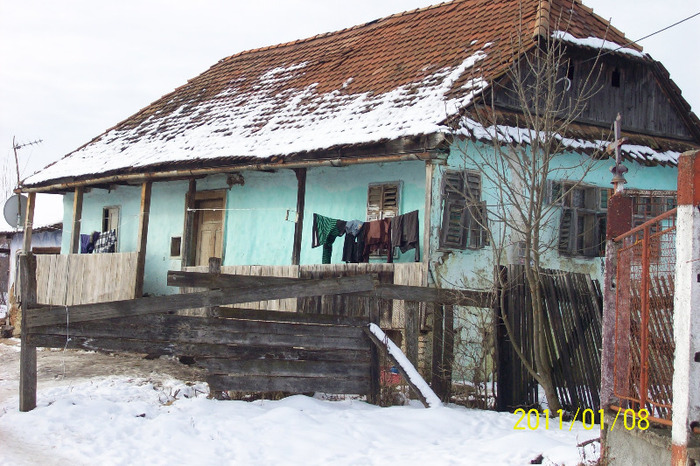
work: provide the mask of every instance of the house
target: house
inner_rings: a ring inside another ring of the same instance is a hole
[[[469,137],[455,137],[452,124],[481,102],[494,101],[500,126],[509,136],[498,143],[526,145],[532,141],[517,137],[520,105],[505,91],[513,64],[536,49],[541,38],[554,38],[566,47],[567,66],[560,84],[577,88],[595,62],[599,92],[591,96],[584,110],[560,138],[563,144],[558,177],[551,180],[552,192],[572,191],[561,203],[560,218],[553,220],[557,246],[545,259],[546,267],[601,275],[600,239],[611,177],[609,159],[596,160],[588,171],[567,170],[568,162],[588,159],[594,148],[606,148],[612,139],[610,128],[618,113],[624,114],[622,157],[628,169],[625,188],[637,196],[636,210],[641,218],[674,205],[677,155],[700,145],[700,124],[663,67],[578,0],[458,0],[387,17],[340,31],[232,55],[22,182],[22,192],[63,194],[65,212],[62,254],[78,253],[79,234],[116,231],[116,254],[137,254],[135,295],[177,293],[165,283],[167,270],[207,265],[209,257],[221,257],[224,266],[308,266],[322,263],[322,248],[312,248],[315,213],[330,219],[370,221],[419,211],[418,263],[414,249],[392,251],[393,267],[415,267],[415,283],[431,286],[464,283],[478,287],[481,276],[490,274],[491,257],[483,227],[455,193],[467,191],[487,207],[495,202],[494,184],[459,155],[474,150],[488,151],[493,142],[472,118]],[[343,237],[333,244],[329,268],[343,269]],[[387,262],[387,249],[369,256],[370,263]],[[520,260],[516,241],[508,252],[511,262]],[[116,275],[99,278],[103,283],[121,279]],[[570,181],[583,178],[583,183],[571,190]]]

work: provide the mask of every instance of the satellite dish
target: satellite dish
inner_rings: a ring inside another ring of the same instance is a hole
[[[11,227],[16,228],[22,225],[22,219],[25,219],[27,204],[27,197],[20,194],[14,194],[5,202],[4,209],[4,217],[6,221]]]

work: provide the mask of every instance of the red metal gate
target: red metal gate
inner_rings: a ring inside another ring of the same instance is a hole
[[[676,209],[672,209],[618,237],[614,240],[621,243],[617,258],[615,341],[614,372],[614,394],[619,400],[618,405],[612,407],[619,410],[632,409],[636,411],[647,408],[650,420],[667,425],[671,425],[672,387],[674,350],[673,327],[673,308],[676,253]]]

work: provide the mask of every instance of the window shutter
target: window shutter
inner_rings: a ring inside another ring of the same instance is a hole
[[[448,198],[445,200],[444,209],[442,231],[442,245],[446,247],[457,248],[465,248],[466,238],[467,231],[465,223],[465,218],[467,211],[463,201]]]
[[[367,216],[367,221],[378,220],[381,214],[382,194],[382,185],[370,185],[368,191]]]
[[[460,171],[449,170],[444,172],[442,180],[442,195],[449,197],[459,197],[464,198],[463,192],[464,180],[464,176]]]
[[[558,251],[564,254],[571,254],[572,250],[571,241],[572,243],[573,215],[573,210],[566,208],[562,208],[559,231]]]
[[[480,202],[478,205],[470,207],[468,215],[469,247],[477,249],[485,246],[489,244],[487,232],[487,207],[485,202]]]

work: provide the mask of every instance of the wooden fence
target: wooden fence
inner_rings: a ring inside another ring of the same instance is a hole
[[[600,359],[602,344],[602,296],[598,283],[585,274],[579,274],[547,269],[543,275],[542,288],[545,304],[545,331],[543,336],[546,342],[556,390],[564,408],[575,411],[579,408],[597,410],[600,406]],[[538,386],[517,357],[503,325],[498,326],[498,344],[499,348],[498,377],[499,385],[497,407],[503,411],[520,406],[530,406],[538,402]],[[509,321],[516,334],[515,338],[526,356],[532,361],[533,353],[532,337],[533,333],[532,306],[530,295],[525,279],[523,266],[515,265],[507,267],[507,285],[504,309],[499,310]]]
[[[233,390],[256,391],[282,390],[294,392],[324,391],[366,394],[370,402],[377,402],[379,395],[379,354],[363,328],[370,322],[379,324],[380,301],[404,298],[412,302],[423,301],[436,305],[460,303],[466,297],[470,302],[489,298],[477,292],[444,290],[380,283],[371,275],[315,279],[252,276],[172,271],[168,275],[168,283],[173,286],[203,288],[207,291],[192,293],[69,306],[54,306],[44,303],[36,304],[36,260],[32,254],[20,255],[20,273],[23,283],[22,348],[20,370],[20,411],[32,410],[36,404],[36,346],[69,347],[162,354],[196,355],[201,364],[209,369],[209,381],[213,390]],[[364,315],[352,316],[235,309],[220,307],[263,300],[297,299],[350,293],[357,299],[365,299]],[[212,308],[211,317],[178,315],[172,312],[194,308]]]
[[[42,303],[54,305],[71,305],[103,302],[130,299],[135,298],[136,280],[136,264],[138,252],[132,253],[43,255],[36,255],[37,271],[36,279],[37,285],[37,300]]]

